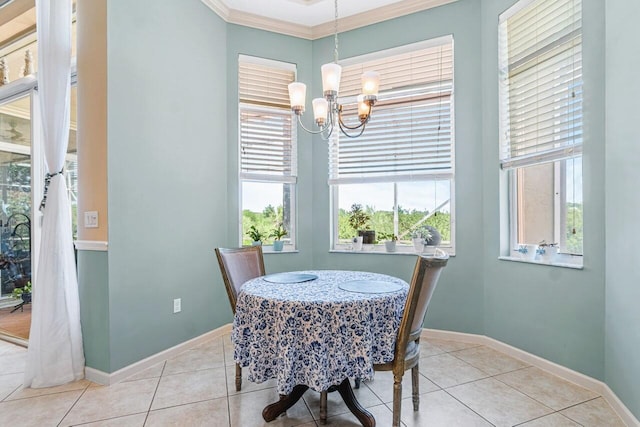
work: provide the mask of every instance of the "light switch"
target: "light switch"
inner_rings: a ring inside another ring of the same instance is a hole
[[[96,211],[88,211],[84,213],[84,224],[85,228],[98,228],[98,212]]]

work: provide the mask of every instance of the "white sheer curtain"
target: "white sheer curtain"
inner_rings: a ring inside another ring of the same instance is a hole
[[[65,180],[62,174],[69,136],[70,104],[71,10],[71,0],[36,0],[38,51],[38,91],[46,164],[50,183],[45,192],[46,203],[43,220],[39,262],[33,288],[33,309],[24,386],[36,388],[58,385],[82,378],[84,374],[84,360],[80,322],[78,287],[74,256],[71,227],[71,215]]]

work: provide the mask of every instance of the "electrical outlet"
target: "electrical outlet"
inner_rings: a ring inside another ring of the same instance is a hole
[[[84,227],[87,228],[98,228],[98,212],[96,211],[88,211],[84,213]]]
[[[173,314],[181,312],[181,298],[178,298],[173,300]]]

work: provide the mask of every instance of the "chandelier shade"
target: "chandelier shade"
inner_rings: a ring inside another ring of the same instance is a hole
[[[293,82],[288,85],[288,89],[289,93],[291,108],[296,114],[300,114],[305,111],[306,95],[306,84],[298,82]]]

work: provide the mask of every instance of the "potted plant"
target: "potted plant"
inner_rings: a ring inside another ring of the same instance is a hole
[[[13,298],[18,299],[22,299],[25,304],[31,302],[32,283],[29,281],[22,287],[18,287],[13,289],[12,294]]]
[[[428,230],[424,229],[423,227],[419,227],[412,232],[412,241],[414,249],[417,253],[422,253],[424,249],[425,244],[425,240],[431,240],[431,235]]]
[[[252,225],[247,233],[247,234],[252,240],[252,246],[255,246],[262,245],[262,239],[265,237],[263,233],[254,226],[256,225]]]
[[[558,253],[558,243],[548,243],[544,240],[538,244],[537,254],[539,254],[542,260],[546,262],[550,262],[554,261]]]
[[[442,239],[440,233],[435,227],[426,224],[422,224],[413,231],[412,235],[414,247],[416,251],[421,253],[426,251],[429,255],[435,253],[435,248],[440,244]]]
[[[348,220],[350,225],[354,230],[356,234],[353,240],[354,245],[354,249],[358,251],[362,249],[363,240],[363,236],[360,232],[369,229],[367,224],[370,220],[370,216],[363,210],[361,204],[353,204],[349,212],[349,216]]]
[[[287,235],[288,231],[284,228],[282,223],[279,223],[277,228],[273,229],[269,237],[274,237],[274,244],[273,242],[274,251],[282,251],[284,243],[281,239]]]
[[[398,238],[395,234],[391,233],[380,233],[380,239],[385,240],[385,248],[387,252],[395,252],[396,250],[396,245]]]

